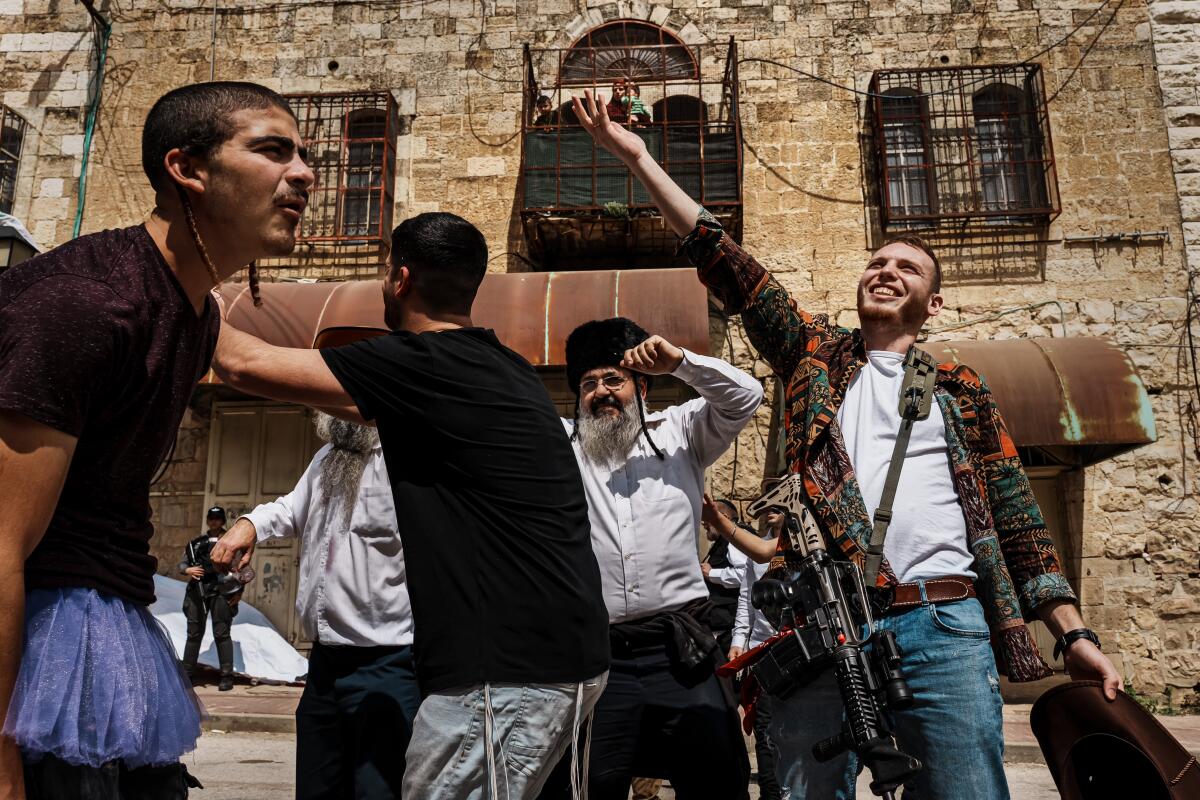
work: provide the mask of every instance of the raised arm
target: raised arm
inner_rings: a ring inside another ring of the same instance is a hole
[[[210,556],[215,567],[221,572],[243,568],[249,564],[258,541],[274,538],[289,538],[299,536],[305,530],[315,478],[319,473],[319,465],[331,447],[327,445],[316,454],[292,491],[272,502],[260,504],[251,511],[240,517],[215,545]],[[233,564],[234,555],[241,554],[237,564]]]
[[[767,563],[777,554],[777,540],[762,538],[740,527],[719,512],[711,497],[706,494],[703,499],[702,520],[716,530],[735,547],[757,563]]]
[[[680,238],[686,236],[695,226],[702,207],[675,183],[649,153],[643,140],[635,133],[610,119],[605,104],[597,102],[590,90],[585,90],[583,99],[572,97],[574,110],[581,124],[598,144],[626,165],[644,186],[667,223]]]
[[[24,563],[42,538],[51,519],[64,483],[77,442],[76,438],[16,413],[0,411],[0,716],[6,715],[20,666],[23,646],[25,611]],[[11,739],[0,737],[0,797],[24,797],[23,768],[19,749]]]
[[[619,159],[644,186],[668,225],[683,241],[683,249],[697,269],[699,278],[723,304],[728,314],[741,314],[752,343],[782,379],[789,379],[799,356],[804,353],[808,337],[824,330],[825,321],[798,310],[785,290],[759,263],[724,232],[719,222],[684,191],[650,155],[643,140],[633,132],[610,120],[604,105],[597,103],[589,90],[585,90],[583,99],[573,98],[576,115],[597,144]]]
[[[719,359],[701,356],[675,346],[659,335],[654,335],[625,353],[622,366],[651,375],[670,374],[692,387],[704,399],[703,403],[693,401],[681,407],[686,415],[684,427],[695,455],[704,466],[709,466],[725,451],[747,423],[761,404],[763,396],[762,386],[755,378]]]
[[[221,328],[212,368],[227,385],[251,395],[337,411],[339,416],[346,416],[345,412],[354,407],[354,402],[329,369],[318,350],[278,347],[224,323]]]

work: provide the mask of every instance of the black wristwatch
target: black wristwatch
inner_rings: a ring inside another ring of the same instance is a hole
[[[1079,628],[1065,633],[1058,639],[1054,647],[1053,657],[1058,660],[1071,644],[1080,639],[1086,639],[1090,641],[1099,649],[1101,645],[1100,639],[1095,632],[1087,628]]]

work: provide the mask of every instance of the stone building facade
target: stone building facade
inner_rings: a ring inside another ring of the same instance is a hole
[[[111,28],[87,176],[82,232],[140,222],[154,202],[140,169],[139,128],[153,100],[173,86],[209,78],[253,80],[287,93],[386,92],[394,99],[393,221],[427,210],[453,210],[478,224],[489,240],[495,271],[519,272],[539,268],[520,215],[524,49],[567,48],[588,32],[619,19],[651,23],[686,44],[720,48],[733,36],[741,60],[735,85],[743,141],[740,186],[742,238],[803,305],[853,326],[856,280],[886,218],[875,153],[880,127],[867,92],[877,71],[1038,63],[1060,212],[1016,231],[941,221],[927,233],[943,255],[947,307],[930,334],[934,341],[1102,336],[1126,352],[1148,390],[1157,441],[1083,468],[1054,472],[1046,486],[1060,502],[1075,580],[1087,615],[1133,687],[1176,703],[1194,702],[1200,680],[1200,482],[1195,417],[1200,402],[1184,334],[1189,305],[1188,268],[1200,268],[1198,69],[1194,11],[1188,3],[1101,0],[903,0],[773,3],[769,0],[675,0],[661,3],[588,0],[386,0],[364,3],[299,0],[253,4],[131,1],[97,6]],[[81,163],[98,59],[92,22],[82,7],[43,0],[0,0],[0,100],[26,121],[12,208],[44,247],[70,239],[78,205]],[[155,488],[156,552],[165,570],[197,526],[211,491],[210,419],[215,405],[233,399],[224,388],[203,387],[194,399],[166,476]],[[768,405],[711,474],[714,491],[745,501],[772,463],[774,418]],[[377,273],[378,258],[341,259],[309,249],[265,269],[267,280],[368,277]],[[764,364],[755,360],[739,324],[715,312],[711,351],[731,358],[777,389]]]

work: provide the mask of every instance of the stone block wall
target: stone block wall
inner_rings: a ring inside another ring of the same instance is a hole
[[[479,0],[396,0],[367,4],[306,0],[218,5],[215,49],[211,5],[194,0],[166,4],[134,0],[100,7],[114,24],[90,175],[83,231],[137,223],[154,201],[140,170],[139,129],[151,102],[172,86],[209,78],[254,80],[285,92],[385,89],[394,93],[409,126],[398,142],[395,221],[425,210],[453,210],[480,225],[494,255],[527,252],[514,216],[518,201],[521,47],[565,47],[586,30],[606,21],[631,17],[663,25],[688,42],[722,43],[736,36],[742,58],[774,59],[843,86],[866,90],[873,69],[1011,63],[1033,57],[1044,69],[1063,213],[1034,242],[1015,243],[999,237],[941,237],[948,305],[935,326],[963,324],[942,338],[1086,335],[1107,336],[1126,349],[1151,391],[1160,441],[1086,470],[1070,499],[1081,519],[1081,593],[1086,612],[1107,642],[1119,642],[1123,670],[1140,691],[1186,700],[1200,679],[1195,653],[1200,616],[1200,525],[1196,497],[1200,474],[1183,402],[1193,387],[1177,360],[1186,304],[1185,238],[1195,268],[1197,132],[1196,68],[1186,36],[1196,28],[1184,2],[1104,4],[1091,0],[872,0],[773,2],[769,0]],[[864,98],[761,61],[740,64],[744,156],[745,241],[804,306],[855,324],[855,282],[876,239]],[[87,17],[81,7],[42,0],[0,0],[0,99],[32,123],[15,209],[44,246],[70,238],[92,60]],[[167,551],[184,541],[202,507],[201,445],[197,437],[190,461],[182,457],[155,501]],[[766,407],[711,474],[715,490],[744,500],[753,496],[769,458],[771,415]],[[713,348],[767,379],[736,320],[714,337]],[[362,268],[303,262],[270,266],[266,278],[360,276]],[[1078,243],[1071,238],[1166,230],[1171,238]],[[518,258],[497,257],[493,270],[528,269]]]

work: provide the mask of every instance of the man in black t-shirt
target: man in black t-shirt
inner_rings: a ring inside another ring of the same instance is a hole
[[[0,797],[55,800],[186,797],[186,772],[178,761],[200,736],[199,704],[176,663],[175,651],[147,608],[154,600],[156,561],[148,552],[152,534],[149,489],[156,468],[167,457],[191,394],[209,366],[221,321],[210,289],[256,259],[290,252],[313,174],[304,163],[296,120],[281,95],[251,83],[213,83],[182,87],[160,98],[149,112],[142,136],[143,167],[155,191],[156,205],[146,224],[81,237],[0,275],[0,715],[7,715],[0,747]]]
[[[389,475],[405,552],[415,630],[414,651],[418,681],[424,696],[409,745],[403,795],[429,800],[481,796],[486,786],[507,785],[507,797],[534,797],[603,689],[609,658],[606,610],[601,596],[599,570],[591,547],[587,503],[572,449],[542,382],[529,363],[499,342],[492,331],[472,326],[471,307],[487,266],[487,244],[474,225],[449,213],[426,213],[406,221],[395,229],[384,288],[385,318],[392,334],[318,352],[275,347],[225,325],[213,365],[228,385],[256,395],[330,409],[377,424]],[[213,562],[231,566],[232,556],[218,543]]]

